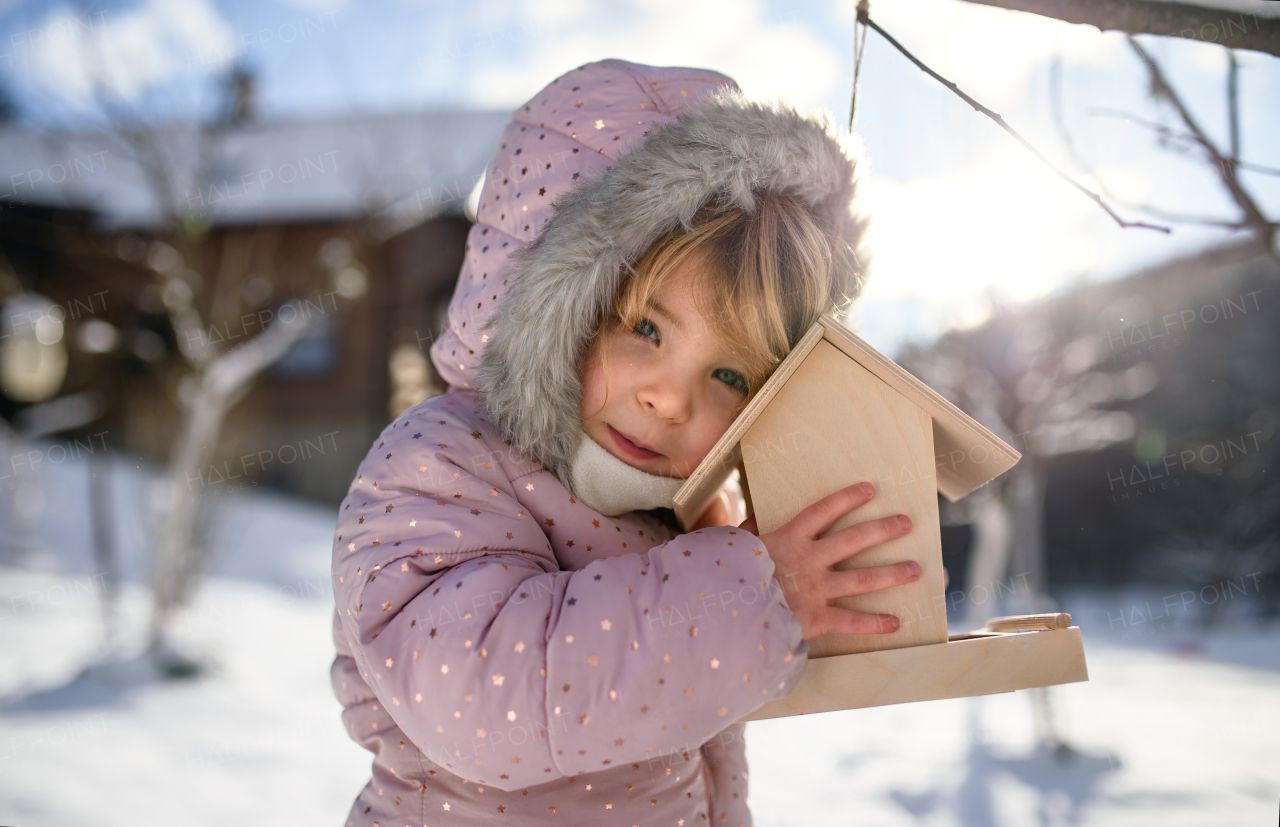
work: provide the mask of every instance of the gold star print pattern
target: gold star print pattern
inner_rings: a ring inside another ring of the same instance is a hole
[[[595,630],[594,634],[605,638],[618,633],[617,619],[610,611],[610,616],[602,616],[594,620],[588,628]],[[454,723],[439,723],[437,735],[446,739],[451,732],[457,732],[457,725],[465,725],[471,714],[469,710],[464,713],[463,708],[453,711]],[[607,742],[599,749],[608,748],[618,750],[626,749],[631,741],[627,734],[627,730],[607,733]],[[467,770],[468,774],[478,776],[485,763],[475,764],[476,758],[466,751],[461,751],[460,755],[452,756],[455,760],[448,762],[459,768],[470,763],[472,770]],[[590,729],[596,726],[595,715],[589,712],[576,712],[571,708],[560,708],[557,713],[574,714],[577,725],[585,729]],[[675,723],[674,728],[662,723],[662,731],[675,733],[681,737],[678,743],[687,744],[688,734],[694,731],[689,721],[671,722],[668,718],[668,723]],[[566,646],[573,647],[593,642],[591,635],[580,631],[572,633],[564,632],[559,638]],[[643,791],[643,797],[637,796],[632,800],[637,800],[651,808],[658,808],[658,803],[651,802],[650,799],[664,800],[661,788],[651,795],[645,787],[635,787],[635,791]],[[575,748],[571,745],[560,750],[560,759],[563,760],[567,754],[576,754],[579,759],[586,761],[593,751],[589,745]],[[658,653],[662,662],[672,668],[677,667],[680,660],[678,650],[674,649]],[[603,694],[614,702],[621,700],[624,706],[628,699],[627,689],[624,683],[620,693],[617,688],[611,688]],[[590,602],[585,603],[571,592],[565,599],[565,607],[561,612],[568,612],[571,606],[575,609],[580,606],[590,606]],[[651,558],[641,570],[648,573],[639,575],[648,581],[656,568],[664,568],[662,559],[656,563]],[[491,567],[498,561],[497,556],[473,560],[467,565],[478,572],[482,564]],[[666,563],[690,559],[679,553],[669,543],[664,550],[667,554]],[[491,736],[494,730],[493,726],[480,726],[473,729],[469,734],[482,739]],[[517,640],[510,643],[510,651],[517,656],[523,654],[529,648],[525,640]],[[676,620],[672,629],[688,639],[687,628],[687,618],[681,617]],[[504,709],[500,717],[511,723],[522,720],[515,709]],[[720,670],[720,657],[703,660],[703,670]],[[593,576],[581,582],[597,588],[617,577],[597,579]],[[693,685],[678,685],[675,697],[690,698]],[[471,693],[466,693],[464,704],[473,706],[484,701],[483,695],[473,697]],[[617,763],[614,758],[601,758],[599,768],[607,771]],[[624,652],[639,652],[638,641],[624,641]],[[588,665],[596,665],[601,663],[600,655],[592,653],[586,655]],[[722,720],[728,709],[721,703],[715,709],[716,716]],[[569,813],[564,802],[542,804],[546,807],[556,806],[560,810]],[[456,671],[449,662],[442,665],[443,674],[451,674]],[[573,697],[577,691],[572,684],[577,682],[572,680],[564,692]],[[711,562],[718,558],[716,554],[701,554],[700,559]],[[459,568],[458,573],[463,582],[472,575]],[[521,757],[519,754],[510,756],[511,766],[519,766],[517,759]],[[707,588],[699,589],[701,600],[706,598]],[[651,715],[658,714],[645,704],[646,709]],[[503,779],[504,784],[510,777],[510,773],[498,773],[508,777]],[[688,613],[688,609],[678,607],[684,615]],[[693,593],[693,599],[699,599],[699,593]],[[631,578],[635,579],[637,572],[632,571]],[[660,748],[653,751],[661,753],[664,748]],[[631,558],[638,563],[642,561],[638,558]],[[672,578],[668,581],[657,582],[669,582],[679,580]],[[700,796],[698,800],[705,800],[705,796]],[[499,567],[508,565],[504,561]],[[590,658],[595,658],[595,664],[591,662]],[[489,676],[492,684],[494,675]],[[463,647],[471,649],[475,648],[474,642],[472,647]],[[712,660],[716,661],[716,665],[711,665]],[[488,644],[486,648],[492,648],[492,644]],[[508,670],[498,673],[504,675]],[[513,561],[519,558],[509,557]],[[610,802],[616,807],[617,802]],[[497,812],[495,808],[489,812]],[[513,720],[512,714],[517,715]],[[570,600],[576,601],[570,604]]]
[[[792,677],[778,665],[790,653],[786,613],[771,596],[740,591],[771,576],[772,566],[762,554],[744,564],[737,539],[713,529],[676,546],[672,533],[641,518],[606,518],[571,498],[552,475],[511,455],[469,391],[452,391],[403,413],[384,433],[339,513],[341,546],[334,560],[339,617],[349,642],[378,673],[344,672],[354,733],[377,731],[391,748],[382,754],[391,762],[352,813],[353,827],[409,823],[417,810],[449,817],[530,819],[532,815],[588,824],[606,808],[619,824],[743,823],[729,804],[743,782],[727,780],[708,811],[698,749],[676,754],[714,727],[760,702],[751,695]],[[624,87],[597,70],[591,88],[575,89],[572,71],[529,106],[502,138],[507,164],[488,178],[480,220],[471,231],[456,307],[434,353],[470,369],[478,362],[481,326],[505,289],[491,264],[539,231],[539,210],[566,189],[571,173],[601,169],[665,107],[686,98],[677,82],[663,77],[651,93],[629,77]],[[498,743],[493,758],[468,746],[481,729],[486,743],[518,726],[542,726],[546,736]],[[529,692],[568,684],[569,692],[556,691],[565,727],[525,697]],[[388,709],[370,710],[371,689],[387,700]]]

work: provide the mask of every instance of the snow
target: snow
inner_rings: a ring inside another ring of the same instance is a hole
[[[1093,642],[1084,628],[1090,681],[1048,690],[1057,725],[1074,751],[1061,759],[1037,742],[1030,692],[851,711],[751,723],[747,735],[752,810],[761,825],[1074,825],[1215,825],[1272,823],[1280,796],[1280,676],[1275,671]],[[1257,645],[1279,652],[1274,633]]]
[[[86,467],[69,462],[37,466],[45,505],[29,534],[5,539],[28,550],[0,565],[0,825],[222,825],[235,818],[271,825],[340,825],[369,773],[369,756],[344,733],[328,681],[332,597],[327,576],[333,510],[256,490],[224,494],[215,566],[176,629],[175,640],[212,664],[205,677],[163,681],[139,658],[148,610],[141,551],[154,471],[116,462],[117,535],[125,565],[116,658],[104,660],[100,600],[106,581],[94,568],[87,521],[70,517],[87,514]],[[1163,591],[1083,592],[1062,598],[1083,630],[1091,681],[1047,690],[1053,725],[1071,747],[1056,754],[1041,743],[1032,691],[755,722],[747,727],[751,807],[761,827],[844,825],[1151,825],[1166,827],[1274,823],[1280,798],[1280,628],[1247,619],[1249,594],[1234,593],[1235,604],[1209,632],[1197,625],[1205,606],[1165,600]]]
[[[177,637],[216,656],[211,674],[200,680],[159,681],[144,662],[133,660],[118,668],[95,670],[76,679],[81,665],[93,658],[100,628],[95,601],[70,599],[3,619],[5,644],[0,669],[7,690],[19,681],[58,688],[37,693],[0,713],[0,823],[19,825],[153,824],[215,825],[250,816],[255,824],[341,824],[369,769],[366,755],[342,730],[339,705],[329,691],[327,670],[333,656],[330,634],[332,600],[282,599],[279,589],[219,578],[208,583]],[[66,578],[8,570],[0,574],[0,612],[12,612],[14,596],[53,595]],[[145,629],[146,594],[133,585],[122,595],[131,627]]]

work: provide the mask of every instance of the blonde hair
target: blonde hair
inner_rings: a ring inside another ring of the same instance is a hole
[[[840,310],[852,298],[842,294],[836,268],[853,265],[851,250],[840,248],[834,236],[798,197],[789,193],[757,194],[755,211],[709,204],[693,216],[688,227],[679,227],[658,240],[630,267],[618,291],[610,314],[598,329],[632,328],[645,315],[648,302],[669,275],[693,255],[698,257],[708,277],[710,291],[700,312],[713,318],[714,331],[729,350],[743,361],[750,396],[755,394],[794,345],[823,313]]]

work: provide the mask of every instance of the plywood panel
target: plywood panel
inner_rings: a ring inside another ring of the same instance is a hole
[[[816,345],[741,438],[741,451],[761,536],[779,528],[812,503],[848,485],[870,480],[878,490],[873,501],[838,520],[828,534],[857,522],[903,513],[913,520],[912,533],[867,550],[835,566],[839,570],[911,560],[919,562],[923,574],[916,582],[866,595],[841,598],[834,605],[870,612],[889,612],[901,619],[900,629],[889,635],[826,635],[810,640],[810,658],[943,642],[947,632],[931,419],[925,412],[825,340]]]
[[[822,340],[824,331],[821,324],[815,323],[806,333],[777,368],[769,379],[677,492],[674,498],[674,509],[679,522],[686,528],[694,523],[733,470],[740,464],[739,439],[788,380],[814,346]]]
[[[1022,455],[910,373],[851,332],[830,315],[821,318],[825,339],[920,407],[932,417],[938,488],[951,501],[957,500],[1009,469]]]
[[[981,695],[1089,680],[1079,627],[1065,629],[972,637],[928,646],[809,659],[803,677],[787,697],[767,703],[740,721],[747,721],[892,704]]]

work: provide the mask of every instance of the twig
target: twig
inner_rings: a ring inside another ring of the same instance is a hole
[[[1050,112],[1054,123],[1070,155],[1080,169],[1089,173],[1090,168],[1079,154],[1067,125],[1063,110],[1062,95],[1062,52],[1056,52],[1050,63],[1049,93],[1050,103]]]
[[[849,123],[849,133],[853,132],[855,122],[857,97],[861,63],[865,50],[867,27],[862,25],[860,40],[856,30],[854,40],[854,53],[855,61]],[[866,13],[869,5],[868,0],[859,0],[857,10],[859,14]]]
[[[1169,127],[1143,118],[1123,110],[1099,108],[1087,110],[1089,114],[1123,119],[1144,127],[1170,140],[1180,141],[1197,146],[1201,146],[1201,141],[1193,134],[1176,132]],[[1274,168],[1240,160],[1235,157],[1230,158],[1223,158],[1223,162],[1241,169],[1261,174],[1280,176],[1280,168]]]
[[[1274,168],[1237,160],[1233,158],[1232,163],[1238,168],[1257,173],[1276,176],[1280,176],[1280,168]]]
[[[1149,229],[1168,234],[1172,231],[1167,227],[1141,222],[1125,221],[1106,204],[1099,195],[1080,184],[1063,172],[1005,122],[1001,116],[978,102],[958,88],[956,84],[944,78],[919,60],[869,17],[865,11],[859,10],[857,19],[865,25],[875,30],[893,46],[924,72],[943,84],[976,110],[989,117],[1057,175],[1093,201],[1112,218],[1122,228],[1132,227]]]
[[[1181,224],[1206,226],[1234,230],[1242,230],[1251,229],[1251,225],[1239,220],[1234,221],[1203,216],[1188,215],[1168,211],[1146,204],[1134,204],[1130,202],[1123,202],[1113,197],[1115,201],[1119,202],[1130,208],[1147,214],[1161,220]]]
[[[1060,54],[1056,54],[1050,66],[1050,108],[1053,121],[1069,153],[1079,170],[1091,176],[1097,181],[1103,195],[1113,202],[1160,220],[1183,224],[1209,226],[1238,230],[1248,228],[1242,222],[1199,216],[1184,215],[1163,210],[1148,204],[1137,204],[1117,196],[1107,185],[1106,180],[1088,164],[1079,153],[1069,129],[1063,111],[1061,85],[1062,62]],[[1193,137],[1174,134],[1164,125],[1147,121],[1119,110],[1089,110],[1090,114],[1100,114],[1133,120],[1152,129],[1182,140],[1193,141]]]
[[[1089,115],[1121,119],[1149,129],[1164,138],[1198,145],[1199,142],[1194,135],[1182,132],[1177,132],[1168,126],[1157,122],[1148,120],[1124,110],[1104,108],[1092,108],[1086,111]]]
[[[1240,145],[1238,101],[1238,63],[1234,51],[1228,48],[1227,53],[1229,59],[1228,76],[1228,106],[1230,141],[1230,154],[1233,161],[1240,157]]]

